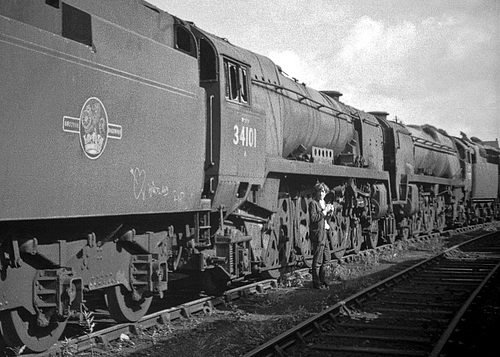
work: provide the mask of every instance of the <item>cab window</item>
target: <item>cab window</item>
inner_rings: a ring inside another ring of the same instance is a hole
[[[228,100],[244,104],[248,104],[249,100],[248,95],[248,68],[243,65],[226,59],[224,62],[225,86],[225,95]]]
[[[195,39],[193,35],[182,21],[176,18],[175,17],[174,34],[174,40],[175,48],[182,52],[183,52],[193,57],[197,58],[197,48]]]

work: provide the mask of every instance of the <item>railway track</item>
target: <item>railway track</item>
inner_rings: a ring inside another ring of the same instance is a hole
[[[154,312],[145,316],[135,323],[125,323],[117,324],[105,318],[92,320],[96,323],[95,332],[88,333],[77,337],[68,338],[64,341],[60,341],[45,352],[34,354],[22,354],[23,357],[55,357],[64,356],[70,345],[71,347],[71,354],[65,355],[75,355],[95,347],[96,343],[106,346],[112,341],[118,339],[124,335],[137,335],[142,331],[148,328],[158,325],[164,325],[181,318],[188,318],[197,314],[211,314],[214,308],[218,306],[235,300],[242,296],[258,293],[262,293],[272,288],[277,288],[277,281],[273,279],[268,279],[261,281],[252,283],[226,291],[223,295],[219,297],[209,296],[186,302],[176,306]]]
[[[135,323],[129,323],[117,324],[109,318],[106,312],[99,309],[93,315],[96,326],[93,331],[82,335],[78,321],[72,321],[68,326],[65,340],[59,342],[46,351],[38,354],[23,354],[23,356],[53,357],[62,356],[67,347],[71,346],[73,355],[86,351],[93,347],[98,343],[105,346],[124,335],[138,335],[142,331],[156,325],[164,325],[181,318],[187,318],[197,314],[211,314],[214,308],[220,305],[237,299],[241,296],[264,292],[277,286],[277,280],[269,279],[246,285],[226,291],[222,297],[215,297],[211,296],[202,298],[197,297],[193,300],[193,294],[189,300],[186,296],[175,306],[164,308],[157,307],[155,312],[150,313]],[[341,260],[346,263],[355,261],[373,253],[391,249],[395,243],[383,245],[376,248],[345,256]],[[449,235],[470,232],[485,227],[485,225],[463,228],[443,233]],[[407,241],[422,241],[439,237],[439,232],[429,235],[413,238]]]
[[[484,328],[469,329],[468,326],[481,326],[489,319],[486,332],[497,331],[500,313],[498,308],[500,253],[500,232],[492,232],[456,246],[380,282],[323,311],[246,354],[245,357],[262,356],[329,356],[374,356],[396,355],[401,356],[455,356],[457,350],[463,352],[463,345],[473,347],[472,340],[479,349],[484,339]]]
[[[341,262],[346,263],[353,262],[362,259],[367,256],[378,253],[393,249],[398,244],[423,242],[443,237],[450,237],[456,235],[462,234],[466,234],[471,232],[478,231],[483,228],[487,229],[496,227],[500,225],[496,222],[492,223],[489,223],[463,227],[453,229],[442,232],[443,233],[438,232],[422,235],[406,239],[407,240],[397,240],[393,243],[380,245],[374,248],[362,250],[357,254],[349,254],[339,259]]]

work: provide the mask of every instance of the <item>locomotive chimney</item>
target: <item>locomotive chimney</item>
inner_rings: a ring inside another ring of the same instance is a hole
[[[340,100],[340,98],[343,94],[337,91],[333,91],[334,90],[330,91],[322,91],[320,92],[338,101]]]
[[[368,113],[373,115],[378,118],[387,120],[387,118],[389,114],[388,112],[380,111],[370,111]]]

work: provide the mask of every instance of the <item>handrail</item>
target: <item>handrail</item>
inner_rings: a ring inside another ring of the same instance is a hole
[[[344,112],[338,110],[330,106],[328,106],[323,103],[317,101],[299,92],[289,88],[280,85],[255,79],[252,79],[252,83],[260,85],[264,85],[274,87],[275,91],[282,90],[287,91],[302,97],[298,100],[301,104],[305,99],[317,105],[316,109],[326,108],[333,111],[332,115],[342,120],[350,122],[352,121],[349,119],[359,119],[359,116]],[[348,116],[348,118],[341,117],[340,115]]]
[[[213,107],[214,95],[211,95],[209,99],[209,122],[208,126],[209,136],[209,162],[208,164],[210,167],[214,165],[213,154]]]
[[[456,154],[457,150],[452,148],[452,147],[434,142],[411,135],[412,139],[415,145],[424,148],[444,153],[452,154]]]

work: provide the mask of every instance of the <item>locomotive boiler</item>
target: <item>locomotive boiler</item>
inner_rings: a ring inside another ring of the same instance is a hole
[[[447,178],[453,178],[460,177],[461,171],[459,160],[453,139],[444,133],[440,133],[437,129],[430,126],[422,126],[408,125],[407,127],[411,134],[414,140],[415,151],[414,155],[415,159],[414,163],[415,165],[414,169],[415,173],[419,173],[431,176]]]

